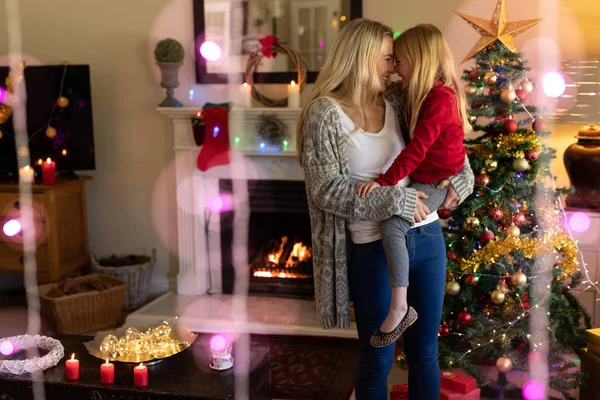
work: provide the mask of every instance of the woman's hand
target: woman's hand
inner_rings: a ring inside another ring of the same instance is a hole
[[[378,183],[373,181],[370,181],[366,182],[361,182],[357,183],[356,188],[356,193],[361,197],[367,197],[372,191],[374,188],[382,186]]]
[[[428,197],[426,194],[420,191],[417,191],[417,200],[416,204],[414,217],[412,223],[413,224],[421,222],[425,220],[430,213],[430,211],[428,208],[420,199],[427,199]]]
[[[460,199],[458,194],[448,179],[445,179],[439,183],[436,187],[436,189],[440,189],[448,186],[448,191],[444,201],[440,208],[441,209],[450,209],[456,207],[459,203]]]

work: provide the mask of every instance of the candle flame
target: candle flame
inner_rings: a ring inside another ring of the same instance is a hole
[[[42,165],[43,164],[43,160],[41,159],[38,160],[38,165]]]
[[[72,360],[76,359],[75,358],[75,354],[73,352],[71,359]]]
[[[24,168],[24,169],[27,173],[30,169],[30,166],[28,165],[27,164]]]
[[[246,82],[244,82],[243,85],[244,87],[248,87],[248,83]]]
[[[64,157],[65,156],[67,155],[67,150],[65,149],[63,149],[61,153]]]
[[[296,84],[294,80],[292,80],[291,83],[292,86],[295,86]]]
[[[48,164],[52,164],[50,163],[52,162],[50,158],[48,157],[46,161]]]
[[[139,363],[141,364],[137,367],[139,368],[143,368],[144,367],[143,363]]]

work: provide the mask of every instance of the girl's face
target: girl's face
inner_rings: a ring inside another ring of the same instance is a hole
[[[406,57],[402,55],[399,55],[396,51],[395,62],[395,67],[394,71],[401,79],[401,84],[404,89],[408,88],[412,72],[409,65],[408,61]]]
[[[383,40],[379,58],[377,64],[377,75],[379,79],[380,83],[380,93],[384,92],[386,88],[386,84],[389,77],[394,71],[393,41],[391,37],[385,36]]]

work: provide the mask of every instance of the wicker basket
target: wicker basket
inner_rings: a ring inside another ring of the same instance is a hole
[[[101,279],[109,281],[115,286],[105,290],[74,294],[56,298],[46,296],[49,291],[58,287],[59,283],[44,284],[38,287],[41,309],[44,314],[50,316],[54,321],[58,333],[69,334],[83,334],[116,325],[121,314],[121,310],[127,289],[127,283],[114,277],[92,274],[72,279],[77,283],[81,283],[96,279]]]
[[[156,251],[154,248],[149,262],[128,266],[112,267],[99,265],[99,258],[95,255],[92,256],[92,272],[115,277],[128,282],[128,288],[126,297],[122,309],[127,311],[136,309],[143,305],[147,300],[149,293],[150,282],[152,277],[153,268],[156,258]]]

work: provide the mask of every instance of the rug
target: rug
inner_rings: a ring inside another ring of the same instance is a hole
[[[348,339],[317,337],[269,335],[251,335],[251,341],[252,345],[269,347],[270,351],[271,385],[271,397],[275,399],[318,400],[349,400],[354,387],[354,379],[358,361],[358,340]]]

